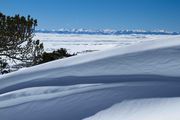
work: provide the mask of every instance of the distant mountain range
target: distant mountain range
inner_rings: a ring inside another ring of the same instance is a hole
[[[113,30],[109,29],[99,30],[81,29],[67,29],[51,30],[40,29],[35,31],[38,33],[49,33],[64,34],[83,34],[98,35],[122,35],[137,34],[153,35],[180,35],[180,32],[170,32],[163,30],[153,31],[137,30]]]

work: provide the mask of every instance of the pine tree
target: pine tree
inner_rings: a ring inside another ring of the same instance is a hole
[[[12,16],[7,16],[2,13],[0,13],[0,55],[1,57],[5,57],[9,59],[18,60],[26,63],[30,63],[33,64],[34,60],[35,59],[41,54],[42,54],[43,49],[43,45],[39,40],[35,41],[34,42],[33,38],[35,34],[35,29],[37,25],[37,20],[33,18],[29,15],[26,17],[18,15]]]

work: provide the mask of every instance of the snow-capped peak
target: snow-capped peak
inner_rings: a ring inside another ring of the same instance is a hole
[[[36,30],[36,32],[41,33],[50,33],[65,34],[92,34],[99,35],[97,34],[102,35],[116,35],[131,34],[144,34],[149,35],[147,34],[152,35],[180,35],[180,33],[178,32],[169,32],[165,30],[159,30],[147,31],[142,29],[136,30],[121,30],[105,29],[98,30],[86,29],[82,28],[78,29],[70,29],[60,28],[62,29],[54,30],[56,29],[50,30],[40,29]]]

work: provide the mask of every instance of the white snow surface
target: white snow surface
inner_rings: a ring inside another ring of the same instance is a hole
[[[110,49],[113,47],[129,46],[130,45],[136,44],[142,42],[159,39],[170,38],[172,38],[172,35],[92,35],[74,34],[66,34],[40,33],[36,33],[36,35],[34,39],[40,39],[44,44],[45,50],[46,52],[50,52],[54,50],[56,50],[60,48],[66,48],[69,52],[74,53],[82,54],[87,52],[88,51],[99,51],[103,50]]]
[[[166,38],[156,36],[158,38],[140,42],[135,42],[134,44],[119,46],[110,49],[76,56],[69,58],[58,60],[29,68],[26,68],[6,75],[0,76],[0,119],[5,120],[60,120],[83,120],[136,120],[178,120],[180,116],[178,112],[180,109],[180,73],[180,36],[166,36]]]
[[[96,115],[83,120],[171,120],[179,120],[180,118],[179,112],[180,108],[180,98],[170,98],[172,99],[166,98],[157,98],[155,99],[145,99],[137,100],[125,101],[121,103],[114,105],[108,109],[100,112],[99,111]]]

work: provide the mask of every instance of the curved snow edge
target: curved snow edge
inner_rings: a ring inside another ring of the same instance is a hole
[[[0,95],[0,109],[25,103],[30,102],[44,100],[52,99],[62,97],[68,96],[74,94],[78,94],[91,91],[104,89],[113,88],[124,85],[122,84],[85,84],[81,85],[66,86],[62,87],[39,87],[27,88],[11,92]]]
[[[83,120],[179,120],[180,118],[179,112],[180,108],[180,98],[178,97],[176,98],[159,98],[145,99],[141,99],[125,101],[120,103],[116,104],[109,108],[101,111],[96,114],[95,115],[85,119]]]

